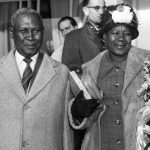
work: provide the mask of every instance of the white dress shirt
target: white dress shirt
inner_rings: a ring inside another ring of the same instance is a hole
[[[23,77],[23,73],[25,69],[26,65],[26,61],[25,63],[23,60],[25,57],[18,53],[16,49],[15,53],[15,57],[16,61],[20,74],[21,78]],[[31,61],[30,66],[33,72],[34,70],[34,68],[39,54],[38,52],[37,54],[30,58],[33,60]]]

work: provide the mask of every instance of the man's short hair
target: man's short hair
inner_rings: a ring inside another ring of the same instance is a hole
[[[40,12],[39,14],[36,10],[29,8],[21,8],[17,10],[11,17],[11,26],[15,26],[15,22],[16,18],[20,15],[26,15],[31,14],[32,16],[32,14],[37,16],[39,19],[43,28],[44,28],[44,27],[41,15],[40,16]]]
[[[60,23],[66,20],[69,20],[72,26],[75,27],[77,26],[77,22],[76,21],[73,17],[68,16],[64,16],[66,17],[62,17],[59,21],[58,24],[58,28],[60,31]]]

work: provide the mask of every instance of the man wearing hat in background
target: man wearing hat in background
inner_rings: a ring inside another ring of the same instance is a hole
[[[141,116],[140,116],[139,112],[144,105],[143,97],[138,96],[137,92],[140,87],[144,82],[144,78],[141,71],[145,60],[150,59],[150,51],[148,51],[134,47],[131,44],[132,40],[136,39],[139,34],[138,29],[138,22],[135,14],[132,8],[124,4],[113,6],[108,7],[108,11],[104,12],[102,20],[101,25],[103,32],[103,36],[107,50],[101,53],[93,59],[82,66],[83,73],[82,80],[93,98],[97,99],[97,101],[93,102],[91,106],[89,104],[91,100],[85,100],[82,92],[80,92],[76,98],[70,102],[69,109],[69,119],[71,124],[73,128],[78,129],[82,129],[87,128],[86,132],[82,146],[81,150],[139,150],[136,146],[137,136],[137,130],[138,122]],[[142,138],[138,142],[143,142],[143,149],[139,149],[144,150],[144,147],[147,143]],[[142,131],[142,135],[146,135],[143,129]],[[101,105],[97,105],[98,101]]]

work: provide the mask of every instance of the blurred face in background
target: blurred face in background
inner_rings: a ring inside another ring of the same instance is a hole
[[[65,38],[66,35],[73,30],[77,28],[75,25],[75,27],[71,24],[70,20],[65,20],[61,22],[60,21],[59,28],[60,32],[61,32],[63,37]]]
[[[96,25],[100,23],[101,22],[101,18],[104,11],[105,5],[104,0],[90,0],[88,5],[84,7],[83,6],[83,11],[84,13],[87,17],[89,21]]]

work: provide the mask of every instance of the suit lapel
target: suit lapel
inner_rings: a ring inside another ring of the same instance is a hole
[[[20,97],[23,102],[25,101],[26,97],[21,81],[21,79],[18,68],[17,67],[16,61],[14,55],[14,51],[11,51],[3,62],[4,63],[0,65],[3,65],[1,66],[1,70],[0,71],[3,76],[6,80],[11,86],[16,94]]]
[[[38,55],[37,61],[35,65],[35,66],[32,79],[31,79],[30,83],[29,87],[30,85],[29,89],[30,89],[33,83],[39,69],[41,65],[43,58],[44,53],[43,55],[43,53],[39,52],[39,57]]]
[[[29,93],[28,94],[28,100],[31,99],[43,89],[50,81],[56,74],[55,70],[54,69],[54,68],[56,65],[54,61],[50,59],[48,55],[46,54],[45,53],[43,60],[39,69],[33,83]]]
[[[101,43],[100,37],[99,39],[98,37],[87,24],[84,28],[84,30],[86,30],[87,35],[86,33],[85,37],[92,41],[93,45],[92,45],[94,49],[95,46],[95,49],[100,49],[102,44]]]

